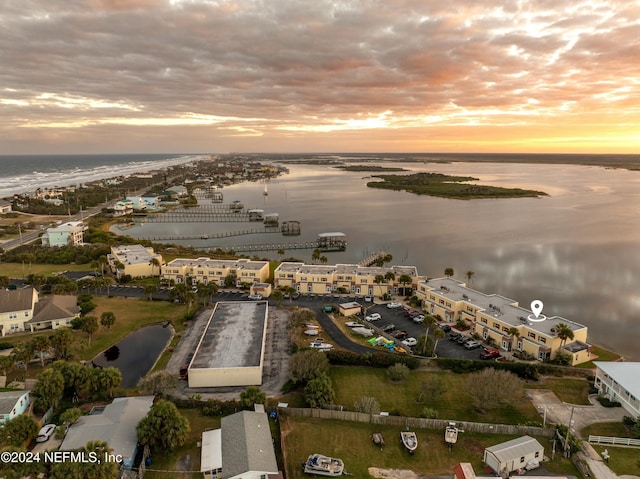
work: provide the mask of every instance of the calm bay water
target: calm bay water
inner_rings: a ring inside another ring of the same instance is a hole
[[[301,220],[302,236],[285,239],[278,234],[251,235],[215,240],[191,240],[184,243],[202,247],[316,239],[320,232],[339,231],[347,234],[348,250],[340,253],[326,253],[330,263],[356,262],[379,248],[391,253],[395,264],[415,264],[421,273],[431,277],[442,276],[445,267],[454,267],[456,279],[466,280],[465,272],[475,271],[471,286],[487,293],[496,292],[515,299],[527,308],[533,298],[544,301],[544,314],[562,316],[589,326],[591,342],[619,351],[628,359],[640,360],[637,346],[640,341],[640,219],[640,172],[586,166],[491,163],[466,163],[436,164],[400,163],[405,169],[475,176],[487,184],[535,189],[549,193],[551,197],[468,201],[419,196],[408,193],[367,188],[367,172],[350,172],[314,165],[288,165],[291,173],[269,182],[269,195],[264,197],[262,183],[245,183],[224,188],[225,203],[240,199],[247,208],[262,208],[267,212],[278,212],[281,220]],[[149,236],[163,234],[208,234],[256,227],[255,223],[201,223],[147,224],[126,230],[127,235]],[[291,250],[286,254],[310,262],[312,250]],[[277,253],[259,253],[261,257],[277,258]]]

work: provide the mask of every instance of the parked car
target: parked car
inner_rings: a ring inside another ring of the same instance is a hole
[[[447,324],[442,324],[438,326],[440,327],[439,328],[446,333],[451,331],[451,326]]]
[[[482,353],[480,354],[480,358],[485,360],[500,357],[500,352],[496,349],[488,348],[484,348]]]
[[[371,322],[373,322],[381,319],[381,315],[378,313],[373,313],[365,317],[365,320]]]
[[[381,330],[384,332],[390,332],[395,330],[395,325],[390,323],[381,327]]]
[[[399,340],[400,340],[404,339],[408,337],[408,333],[406,331],[400,330],[399,330],[392,332],[390,335],[395,338]]]
[[[471,339],[461,334],[456,340],[457,343],[459,344],[463,344],[470,340]]]
[[[55,432],[56,426],[55,424],[50,424],[43,426],[40,430],[36,438],[36,442],[46,442],[53,434]]]
[[[409,309],[405,311],[405,315],[409,318],[411,318],[420,314],[421,314],[420,312],[413,309]]]
[[[419,324],[424,322],[425,318],[425,316],[421,314],[418,315],[413,317],[412,320],[414,322]]]
[[[252,300],[259,300],[263,299],[261,294],[252,294],[247,297],[247,299]]]
[[[371,296],[365,296],[364,299],[365,302],[373,302],[373,297]]]
[[[462,334],[455,332],[454,333],[450,333],[449,338],[452,341],[457,341],[461,336],[462,338]]]
[[[417,343],[417,342],[416,338],[412,337],[410,337],[403,340],[402,343],[404,346],[411,347],[415,346]]]
[[[398,302],[390,302],[385,306],[389,309],[397,309],[402,307],[402,304]]]
[[[471,350],[471,349],[475,349],[481,347],[481,343],[478,342],[474,340],[470,340],[465,343],[464,344],[465,348]]]

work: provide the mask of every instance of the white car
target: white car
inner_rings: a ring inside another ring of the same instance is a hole
[[[261,295],[259,294],[252,294],[254,295],[249,295],[247,298],[250,300],[259,300],[263,299]]]
[[[408,337],[410,338],[407,338],[401,342],[404,346],[411,347],[415,346],[417,343],[417,342],[416,338],[412,337]]]
[[[419,324],[424,322],[425,318],[425,316],[423,315],[420,315],[416,316],[412,319],[413,321],[414,322]]]
[[[53,434],[55,432],[56,426],[55,424],[49,424],[44,426],[40,429],[40,430],[37,437],[36,438],[36,442],[40,443],[41,442],[46,442]]]
[[[402,307],[402,304],[398,302],[389,302],[391,303],[387,303],[386,307],[389,309],[397,309]]]
[[[365,319],[366,321],[373,322],[381,319],[381,315],[378,313],[372,313],[372,314],[365,317]]]
[[[373,297],[371,296],[365,296],[364,301],[367,302],[373,302]]]

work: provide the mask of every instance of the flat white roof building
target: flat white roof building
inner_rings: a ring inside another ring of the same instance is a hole
[[[620,402],[624,408],[634,417],[640,416],[640,362],[609,362],[593,361],[596,368],[596,373],[595,386],[599,389],[600,393],[612,401]]]
[[[162,267],[151,264],[154,258],[158,260],[158,264],[162,266],[163,260],[161,255],[154,252],[153,248],[147,248],[139,244],[137,245],[131,245],[115,246],[111,247],[111,254],[106,256],[112,269],[120,278],[123,275],[130,275],[134,277],[160,276]]]
[[[268,305],[266,301],[256,301],[248,302],[240,301],[238,302],[218,302],[214,309],[188,369],[188,377],[189,387],[214,387],[261,385],[264,353],[264,343],[267,324]]]

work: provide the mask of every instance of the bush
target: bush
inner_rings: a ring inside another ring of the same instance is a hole
[[[632,427],[636,425],[636,419],[630,416],[626,416],[625,414],[622,421],[625,426],[627,426]]]
[[[421,418],[432,419],[437,419],[439,414],[437,410],[427,407],[425,407],[420,415]]]
[[[330,351],[325,353],[330,364],[335,365],[366,366],[378,368],[387,368],[392,365],[397,363],[401,363],[405,365],[410,369],[416,369],[419,365],[419,359],[409,356],[401,356],[394,354],[382,352],[374,352],[370,354],[361,354],[345,351]]]
[[[621,407],[621,403],[616,401],[612,401],[609,399],[605,397],[598,397],[597,399],[603,407],[611,408],[616,407]]]
[[[403,381],[407,379],[410,371],[408,367],[401,363],[397,363],[387,368],[387,375],[391,381],[398,382]]]

